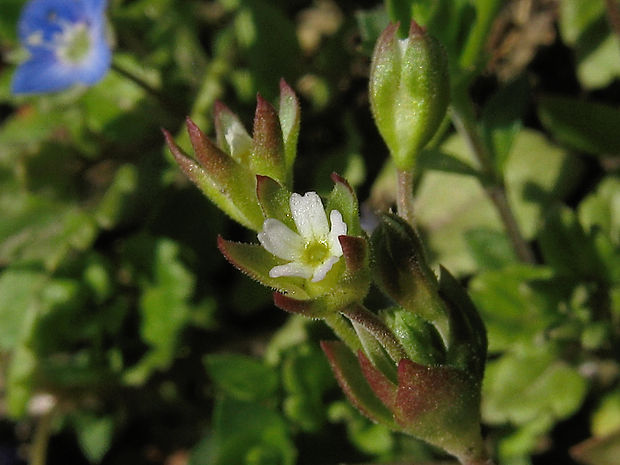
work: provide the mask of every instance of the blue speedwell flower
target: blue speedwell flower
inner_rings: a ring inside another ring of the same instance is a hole
[[[29,59],[18,67],[13,78],[12,89],[13,94],[42,93],[64,90],[75,84],[92,85],[101,79],[109,69],[111,61],[111,52],[105,36],[105,22],[104,13],[107,0],[31,0],[24,7],[18,25],[19,38],[30,54]]]

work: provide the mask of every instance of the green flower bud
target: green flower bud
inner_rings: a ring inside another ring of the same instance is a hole
[[[416,23],[412,21],[408,38],[401,40],[397,39],[398,23],[389,25],[379,37],[372,57],[369,87],[369,96],[373,115],[380,133],[388,147],[397,167],[402,170],[409,170],[413,168],[418,153],[430,140],[443,120],[449,101],[449,88],[447,56],[441,44]]]

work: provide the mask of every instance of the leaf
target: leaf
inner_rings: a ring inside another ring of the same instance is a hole
[[[232,398],[244,401],[253,401],[265,399],[273,396],[278,385],[278,378],[274,369],[251,357],[233,354],[212,354],[205,357],[204,362],[209,373],[214,383],[221,392]]]
[[[557,273],[575,280],[609,280],[604,266],[598,255],[596,248],[591,236],[587,235],[573,211],[568,208],[555,208],[550,211],[546,219],[545,226],[541,231],[539,238],[541,251],[546,263],[553,267]]]
[[[14,269],[6,269],[0,276],[0,351],[9,351],[15,348],[21,336],[28,317],[29,312],[38,307],[40,293],[47,278],[42,272]]]
[[[488,363],[483,388],[482,412],[484,421],[494,424],[510,422],[520,426],[535,420],[539,417],[549,415],[558,420],[570,416],[581,406],[587,391],[587,382],[576,370],[557,358],[556,354],[550,346],[538,347],[528,354],[506,354],[494,361]]]
[[[481,229],[503,233],[504,228],[494,207],[478,181],[470,176],[453,173],[426,171],[421,178],[415,198],[416,218],[431,250],[436,254],[435,259],[457,275],[474,271],[478,267],[467,247],[466,232]],[[547,141],[542,134],[525,128],[515,138],[512,149],[505,166],[505,174],[509,200],[524,235],[531,239],[541,226],[543,214],[554,201],[566,195],[580,175],[582,164],[574,157],[569,157],[566,151]],[[459,136],[455,135],[446,140],[440,150],[470,164],[476,163],[464,141]]]
[[[488,333],[490,351],[495,352],[507,349],[518,343],[527,343],[559,318],[556,312],[556,301],[549,295],[548,290],[554,285],[550,280],[553,272],[548,268],[513,265],[502,269],[483,272],[474,277],[469,284],[469,292],[485,323]]]
[[[481,270],[498,269],[516,262],[517,258],[510,242],[506,235],[498,231],[483,228],[479,229],[473,229],[465,232],[465,240],[470,253]]]
[[[620,430],[620,389],[617,389],[604,396],[595,410],[594,410],[591,421],[591,429],[594,436],[601,437],[608,435]]]
[[[582,0],[561,0],[559,7],[559,28],[563,39],[569,45],[574,45],[589,27],[605,14],[605,5],[603,0],[590,0],[586,2]]]
[[[503,174],[506,161],[511,150],[515,138],[521,129],[522,125],[522,118],[529,102],[530,89],[526,78],[522,77],[516,79],[499,89],[487,102],[483,110],[481,122],[483,136],[492,153],[494,166],[498,173]]]
[[[276,411],[257,403],[240,401],[224,397],[217,400],[213,420],[213,430],[211,435],[194,449],[189,460],[189,465],[294,465],[296,456],[296,450],[292,441],[285,421]]]
[[[125,373],[127,383],[135,385],[142,384],[153,370],[167,368],[175,356],[179,335],[191,316],[189,301],[193,294],[195,278],[179,259],[179,245],[168,239],[160,239],[154,244],[153,255],[153,277],[144,285],[139,302],[141,316],[140,335],[143,341],[149,345],[150,349],[140,362]]]
[[[282,364],[282,381],[285,393],[284,408],[287,418],[299,425],[302,430],[309,432],[318,432],[323,427],[326,420],[326,406],[323,399],[326,392],[335,386],[335,381],[325,357],[319,348],[312,342],[295,346],[286,351]]]
[[[77,412],[72,418],[80,447],[89,461],[92,463],[100,463],[110,448],[115,427],[114,420],[111,416],[99,416],[85,412]]]
[[[577,98],[554,96],[546,96],[540,99],[538,110],[539,116],[543,124],[553,135],[556,139],[571,148],[595,155],[620,155],[620,134],[617,129],[620,125],[620,108],[604,104],[585,101]]]

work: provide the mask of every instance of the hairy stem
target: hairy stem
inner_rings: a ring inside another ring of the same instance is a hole
[[[34,435],[30,453],[30,465],[45,465],[47,456],[47,448],[51,432],[52,423],[56,413],[56,408],[53,407],[45,413],[39,418]]]
[[[535,256],[522,234],[513,211],[508,200],[504,184],[498,177],[494,168],[487,148],[479,134],[477,127],[467,112],[455,106],[452,112],[453,120],[457,130],[465,140],[478,161],[484,173],[491,183],[483,186],[487,195],[490,199],[498,212],[514,250],[520,260],[526,263],[536,263]]]
[[[397,209],[398,215],[404,219],[415,229],[414,209],[413,202],[413,172],[410,170],[404,170],[398,169],[397,174]]]
[[[337,337],[345,343],[351,351],[355,354],[360,350],[362,350],[362,345],[354,329],[344,317],[341,314],[338,313],[327,316],[324,320],[329,327],[333,330]]]

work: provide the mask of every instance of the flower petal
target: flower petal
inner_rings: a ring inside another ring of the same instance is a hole
[[[34,56],[18,67],[13,77],[11,88],[12,94],[38,93],[59,91],[70,87],[75,81],[75,76],[68,72],[66,68],[59,63],[55,56],[51,53],[42,53]]]
[[[342,214],[337,210],[332,210],[330,213],[330,217],[331,229],[329,233],[329,242],[330,252],[332,255],[340,257],[343,254],[341,245],[338,239],[339,236],[347,234],[347,224],[343,221]]]
[[[258,235],[258,240],[265,249],[277,257],[287,260],[295,260],[299,258],[304,248],[304,243],[301,237],[290,229],[283,223],[277,219],[269,218],[263,222],[263,229]]]
[[[312,276],[312,282],[318,282],[324,279],[326,275],[331,269],[335,263],[340,259],[336,256],[330,256],[320,265],[314,269],[314,272]]]
[[[322,240],[326,238],[329,233],[329,227],[327,219],[321,199],[316,192],[307,192],[304,196],[294,193],[291,195],[290,202],[291,212],[296,226],[299,233],[306,241],[315,240]]]
[[[273,278],[283,277],[287,276],[292,277],[299,277],[307,279],[313,276],[313,268],[308,265],[303,264],[298,262],[292,262],[290,263],[273,267],[269,272],[269,276]]]

